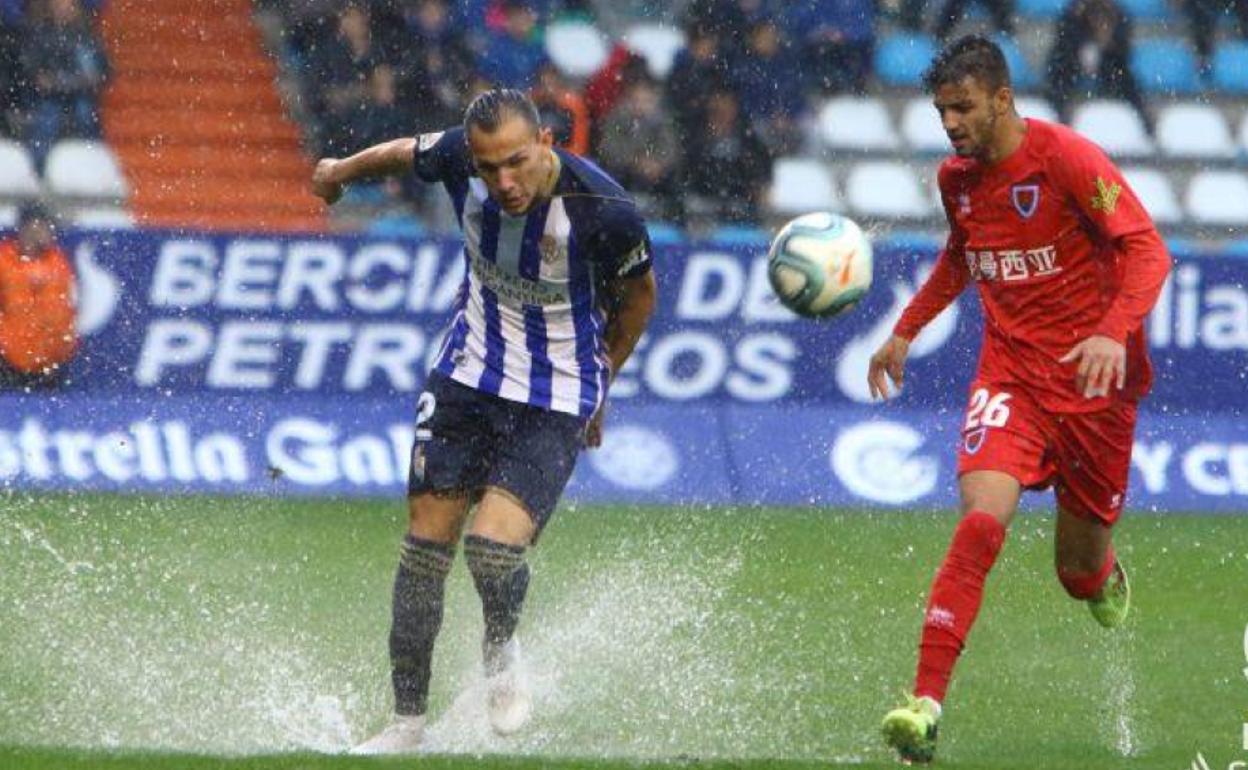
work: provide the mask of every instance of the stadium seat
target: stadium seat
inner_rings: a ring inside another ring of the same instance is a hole
[[[1159,21],[1170,19],[1171,15],[1167,0],[1119,0],[1118,5],[1131,17],[1138,20]]]
[[[769,205],[774,212],[784,215],[794,215],[816,211],[835,210],[841,208],[832,174],[826,166],[818,160],[796,157],[784,157],[776,160],[773,167],[772,181],[768,199]]]
[[[1248,176],[1238,171],[1214,170],[1198,172],[1192,179],[1188,187],[1185,202],[1189,216],[1198,223],[1212,225],[1237,226],[1248,225]]]
[[[51,150],[47,159],[45,177],[51,193],[61,196],[111,200],[123,200],[128,194],[127,185],[112,152],[104,143],[86,140],[68,139],[58,142]]]
[[[1171,95],[1176,94],[1188,94],[1196,92],[1200,86],[1196,58],[1186,42],[1176,38],[1155,38],[1137,40],[1131,52],[1130,67],[1140,86],[1146,92]]]
[[[15,228],[17,223],[18,213],[17,207],[12,205],[0,205],[0,229],[8,229]]]
[[[1217,108],[1203,104],[1189,103],[1168,106],[1162,109],[1158,118],[1156,130],[1158,147],[1166,154],[1174,158],[1218,159],[1232,158],[1237,154],[1229,128],[1223,115]]]
[[[880,40],[875,50],[874,65],[876,73],[882,82],[890,86],[909,87],[920,87],[922,75],[937,53],[936,43],[930,35],[919,33],[895,32],[886,35]]]
[[[951,151],[951,145],[941,124],[941,120],[930,99],[923,97],[918,97],[908,101],[902,113],[901,130],[908,146],[915,152],[929,154],[944,154]]]
[[[926,218],[932,214],[929,199],[925,197],[917,178],[909,166],[896,161],[870,161],[858,164],[850,171],[846,184],[847,198],[851,208],[857,215],[895,219],[911,219]]]
[[[1001,34],[993,35],[993,40],[999,45],[1008,63],[1012,84],[1015,89],[1026,91],[1036,88],[1040,83],[1039,78],[1020,48],[1016,40],[1012,37]]]
[[[1023,117],[1030,117],[1054,123],[1059,122],[1058,114],[1046,99],[1039,97],[1018,96],[1015,101],[1016,110]]]
[[[1116,156],[1143,157],[1153,155],[1155,150],[1142,119],[1132,106],[1125,102],[1102,100],[1093,100],[1079,106],[1073,114],[1072,127],[1099,145],[1108,153]]]
[[[1224,41],[1218,44],[1214,52],[1212,62],[1212,81],[1215,89],[1232,94],[1241,95],[1248,94],[1248,42],[1237,41]]]
[[[1070,0],[1020,0],[1016,5],[1018,13],[1032,18],[1044,20],[1056,20],[1060,15]]]
[[[77,211],[70,217],[75,227],[85,229],[112,230],[125,230],[134,229],[136,225],[134,217],[124,209],[116,207],[101,207],[99,208],[85,208]]]
[[[645,59],[649,73],[660,80],[665,80],[670,73],[676,54],[686,46],[686,37],[679,28],[667,25],[643,23],[631,26],[624,32],[623,41],[628,48]]]
[[[1159,224],[1174,224],[1182,221],[1183,213],[1174,190],[1167,175],[1153,168],[1133,167],[1123,169],[1123,174],[1128,184],[1138,197],[1155,222]]]
[[[593,74],[606,62],[609,52],[607,41],[599,30],[592,24],[580,21],[561,21],[551,24],[547,29],[545,35],[545,47],[548,57],[563,74],[575,79],[583,79]]]
[[[831,149],[845,151],[894,151],[899,149],[900,142],[886,108],[882,102],[874,98],[839,97],[830,100],[823,106],[818,115],[819,132],[826,146]]]
[[[9,140],[0,139],[0,199],[16,199],[37,198],[41,193],[41,186],[30,155],[23,145]]]

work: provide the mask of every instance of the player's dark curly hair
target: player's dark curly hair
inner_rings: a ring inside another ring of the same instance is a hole
[[[929,93],[933,93],[943,85],[960,83],[965,77],[972,77],[992,93],[1011,84],[1008,64],[1000,47],[984,35],[966,35],[948,45],[934,60],[923,76],[923,83]]]
[[[523,119],[535,129],[540,128],[540,118],[537,108],[529,96],[521,91],[513,89],[492,89],[477,95],[466,108],[463,121],[464,129],[469,130],[475,127],[487,133],[495,132],[506,116],[517,116]]]

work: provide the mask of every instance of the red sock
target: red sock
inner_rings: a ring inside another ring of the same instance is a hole
[[[997,519],[987,513],[972,511],[959,522],[944,560],[934,579],[922,630],[915,690],[916,696],[928,696],[939,702],[943,701],[952,671],[980,607],[985,579],[994,563],[1004,541],[1005,529]]]

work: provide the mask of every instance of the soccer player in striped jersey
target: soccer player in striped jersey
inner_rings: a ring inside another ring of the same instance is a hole
[[[464,236],[466,270],[443,346],[420,398],[409,480],[409,531],[404,539],[394,587],[390,650],[396,717],[381,733],[356,748],[359,753],[403,753],[417,750],[423,736],[432,653],[442,619],[444,586],[472,504],[477,509],[463,541],[465,557],[483,606],[485,628],[483,646],[491,725],[501,735],[518,731],[531,716],[531,699],[519,670],[519,648],[514,636],[531,575],[524,556],[549,518],[569,478],[581,447],[600,444],[605,402],[612,377],[627,361],[653,310],[657,288],[651,270],[651,248],[642,218],[623,188],[592,163],[553,146],[551,129],[542,127],[534,104],[522,92],[502,89],[483,93],[468,106],[462,127],[379,144],[346,159],[321,159],[312,178],[313,193],[333,204],[347,183],[370,177],[413,172],[425,182],[442,184],[451,198]]]

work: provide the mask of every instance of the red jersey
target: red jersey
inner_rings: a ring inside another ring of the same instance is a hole
[[[1026,389],[1044,409],[1055,412],[1089,412],[1106,408],[1113,399],[1138,399],[1148,391],[1152,378],[1142,323],[1156,300],[1170,268],[1170,257],[1147,212],[1115,166],[1097,145],[1066,127],[1028,118],[1023,143],[1009,156],[991,166],[975,159],[949,157],[940,167],[938,181],[951,234],[933,272],[906,309],[893,332],[909,340],[975,280],[984,312],[984,337],[977,379]],[[1126,388],[1089,400],[1075,389],[1077,362],[1058,363],[1074,346],[1094,334],[1110,337],[1126,346]]]

